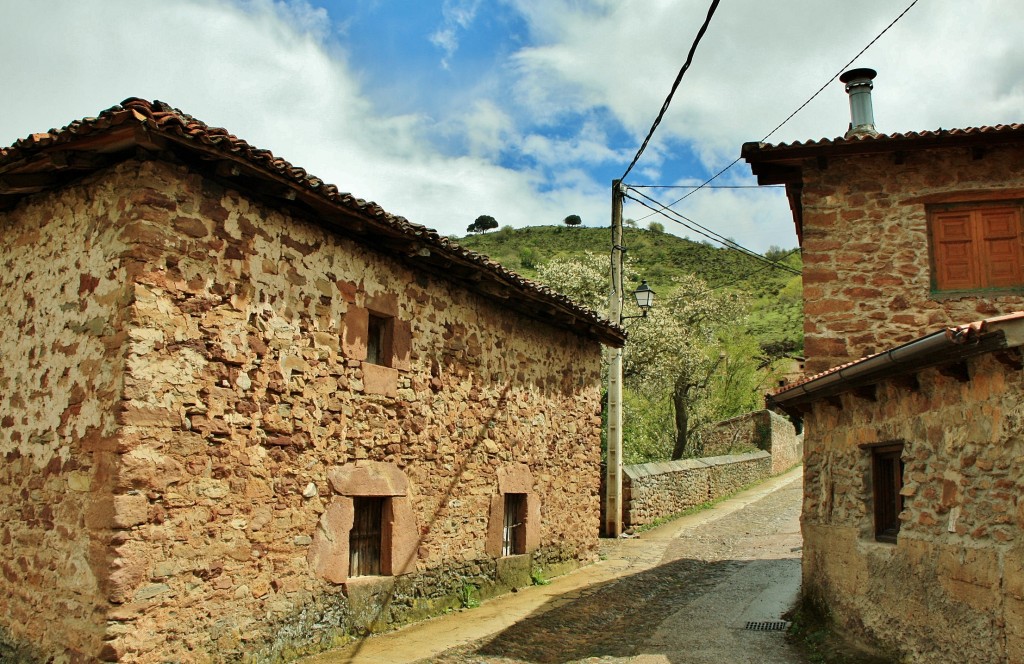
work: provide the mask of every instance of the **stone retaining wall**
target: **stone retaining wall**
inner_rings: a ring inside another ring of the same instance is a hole
[[[625,527],[645,526],[661,518],[669,517],[706,502],[734,493],[747,486],[770,476],[772,465],[771,454],[760,450],[743,454],[632,465],[623,467],[623,498],[624,508],[623,521]]]
[[[625,527],[645,525],[715,499],[732,494],[746,486],[785,471],[801,462],[803,453],[803,436],[796,434],[793,424],[785,417],[765,409],[720,422],[705,440],[705,453],[712,453],[702,458],[623,466],[623,522]]]
[[[771,474],[779,474],[792,467],[801,461],[803,452],[803,436],[797,434],[793,425],[788,418],[768,410],[761,410],[736,417],[718,424],[704,436],[703,447],[705,456],[717,456],[749,452],[759,449],[770,452],[772,456]]]

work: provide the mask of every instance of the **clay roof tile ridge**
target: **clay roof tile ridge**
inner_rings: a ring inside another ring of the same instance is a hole
[[[0,148],[0,160],[17,159],[19,153],[28,153],[55,142],[65,142],[133,120],[149,127],[154,131],[210,146],[226,154],[233,154],[271,172],[276,172],[327,199],[376,218],[378,222],[396,229],[404,234],[429,240],[433,246],[456,253],[502,280],[519,285],[529,291],[545,295],[548,300],[568,305],[591,321],[599,321],[619,334],[623,334],[621,327],[610,323],[592,310],[545,286],[519,275],[486,256],[465,248],[434,230],[389,213],[378,204],[346,193],[282,159],[275,157],[271,151],[254,147],[221,127],[212,127],[160,100],[151,101],[136,97],[130,97],[92,117],[74,121],[64,127],[16,141],[13,146]]]

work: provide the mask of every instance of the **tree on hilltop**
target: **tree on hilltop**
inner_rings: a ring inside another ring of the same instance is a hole
[[[481,215],[466,229],[470,233],[478,232],[482,233],[492,229],[497,228],[499,224],[495,218],[489,215]]]
[[[574,226],[578,226],[582,224],[582,220],[580,216],[575,214],[565,217],[564,221],[565,225],[572,227]]]

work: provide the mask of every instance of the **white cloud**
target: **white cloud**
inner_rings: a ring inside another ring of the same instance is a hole
[[[707,10],[706,0],[646,0],[641,4],[604,0],[504,0],[503,6],[519,11],[528,28],[524,43],[489,70],[453,89],[437,80],[406,78],[397,68],[390,89],[407,87],[433,105],[407,115],[375,106],[359,73],[362,53],[345,47],[352,18],[341,3],[328,14],[304,1],[238,0],[106,0],[101,3],[1,3],[1,84],[5,97],[0,115],[0,144],[95,113],[129,96],[161,99],[264,148],[361,197],[376,200],[388,210],[446,233],[460,234],[478,214],[492,214],[503,224],[559,223],[567,214],[580,214],[587,225],[608,224],[610,171],[624,169],[650,126]],[[832,76],[909,3],[868,0],[855,4],[809,0],[735,0],[721,5],[658,133],[629,178],[636,184],[676,181],[689,174],[671,171],[681,154],[693,153],[711,173],[735,159],[743,142],[760,139]],[[1013,0],[991,0],[983,3],[919,3],[855,64],[879,70],[874,94],[876,121],[883,133],[1019,121],[1024,103],[1024,15]],[[680,208],[684,214],[756,248],[796,244],[787,203],[776,190],[715,190],[690,197]],[[770,142],[839,137],[848,123],[848,101],[835,81]],[[435,34],[448,57],[457,51],[460,37],[480,19],[480,0],[446,0]],[[752,182],[742,162],[725,177],[731,182]],[[608,138],[623,127],[635,138],[628,146]],[[498,159],[518,154],[515,169],[500,167]]]
[[[762,139],[833,76],[909,4],[875,0],[851,4],[801,0],[767,3],[760,0],[737,0],[720,6],[658,132],[629,179],[637,183],[661,183],[681,175],[666,170],[668,156],[689,147],[712,174],[737,158],[743,142]],[[637,147],[648,131],[707,11],[706,0],[654,1],[637,4],[564,0],[520,0],[516,3],[531,24],[536,45],[521,50],[515,57],[518,95],[541,121],[551,122],[583,104],[605,106],[635,137]],[[1012,0],[994,0],[982,4],[918,3],[853,65],[876,68],[875,113],[879,131],[893,132],[1019,122],[1024,102],[1024,40],[1024,16]],[[771,244],[796,245],[788,205],[778,191],[716,190],[695,194],[679,209],[700,222],[761,249]],[[848,99],[836,80],[768,141],[775,143],[842,136],[849,120]],[[749,168],[741,161],[727,176],[750,185]]]
[[[325,29],[319,12],[302,3],[285,4],[262,1],[246,3],[242,12],[235,4],[197,0],[170,3],[109,1],[100,4],[70,3],[59,13],[43,4],[5,5],[0,11],[10,29],[10,38],[0,41],[0,59],[22,65],[0,69],[0,86],[9,94],[0,121],[0,143],[7,145],[22,136],[96,113],[129,96],[161,99],[215,126],[223,126],[254,145],[268,150],[360,197],[375,200],[391,212],[407,216],[412,221],[458,234],[484,209],[499,210],[514,200],[528,199],[531,175],[498,168],[482,157],[448,158],[435,153],[428,140],[432,122],[420,116],[390,116],[375,109],[362,93],[360,82],[345,61],[321,42]],[[520,225],[536,215],[517,214]],[[62,35],[60,39],[42,40],[40,34]],[[27,28],[31,25],[47,25],[46,31]]]
[[[448,69],[450,60],[459,47],[459,32],[469,28],[474,20],[480,5],[480,0],[444,0],[442,11],[443,21],[442,26],[436,29],[430,36],[430,41],[441,49],[445,54],[441,62],[443,68]]]
[[[801,104],[889,23],[908,3],[893,4],[887,0],[867,0],[857,3],[825,3],[815,0],[768,3],[758,0],[738,0],[721,4],[656,137],[656,143],[674,139],[697,143],[700,156],[713,168],[733,160],[743,141],[760,139]],[[1024,62],[1024,16],[1011,0],[996,0],[968,5],[919,3],[856,63],[877,68],[876,115],[883,132],[1014,121],[1019,119],[1023,90],[1019,73]],[[640,139],[646,134],[708,9],[705,0],[645,2],[643,6],[546,0],[541,10],[535,2],[519,3],[534,29],[548,41],[517,55],[526,97],[556,108],[559,99],[580,95],[607,106]],[[772,139],[772,142],[840,136],[848,123],[847,99],[837,81]]]
[[[459,119],[458,126],[465,136],[471,155],[488,159],[495,159],[510,142],[514,141],[515,129],[513,119],[493,101],[486,99],[479,99],[474,102],[469,113]]]

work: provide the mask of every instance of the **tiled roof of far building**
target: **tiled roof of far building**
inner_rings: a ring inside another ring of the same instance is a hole
[[[1004,145],[1024,143],[1024,124],[1015,123],[959,129],[943,129],[914,132],[883,134],[858,133],[848,137],[779,143],[774,145],[760,142],[748,142],[742,146],[741,155],[749,164],[760,185],[786,185],[798,237],[803,240],[803,212],[800,191],[806,168],[826,168],[830,159],[871,155],[892,154],[897,163],[902,163],[907,154],[924,150],[961,148],[971,150],[973,155],[981,157],[986,149]]]
[[[958,129],[943,129],[886,134],[859,134],[845,138],[821,139],[774,144],[750,142],[744,144],[740,156],[752,164],[761,184],[771,184],[776,183],[772,173],[760,173],[757,164],[762,163],[781,163],[793,159],[804,159],[818,156],[864,154],[949,147],[994,145],[1007,142],[1019,142],[1024,140],[1024,124],[1014,123]]]
[[[164,103],[131,98],[94,116],[78,120],[62,128],[34,134],[0,150],[0,211],[13,208],[23,197],[62,186],[81,176],[135,156],[140,149],[157,158],[179,160],[234,189],[242,190],[273,205],[291,209],[337,233],[359,239],[414,266],[460,284],[517,311],[620,347],[625,340],[625,332],[595,312],[544,285],[525,278],[483,255],[465,248],[436,231],[387,212],[378,205],[345,192],[264,149],[259,149],[222,128],[213,127]]]
[[[897,347],[840,365],[773,390],[767,396],[768,405],[787,408],[825,398],[885,379],[916,372],[925,368],[958,362],[975,355],[998,351],[1024,344],[1024,311],[1016,312],[946,328]]]

